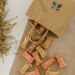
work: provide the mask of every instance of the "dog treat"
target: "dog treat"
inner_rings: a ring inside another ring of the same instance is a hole
[[[34,52],[33,54],[34,58],[36,61],[36,65],[40,65],[42,62],[38,54],[38,52]]]
[[[34,27],[35,23],[36,25],[36,21],[29,19]]]
[[[40,35],[46,30],[46,28],[42,26],[40,26],[40,28],[35,31]]]
[[[51,44],[52,42],[52,37],[48,36],[47,36],[46,40],[43,44],[42,42],[42,47],[47,49],[47,47],[48,49]]]
[[[42,66],[44,69],[48,69],[50,65],[54,63],[55,59],[52,57],[47,60],[47,61],[42,64]]]
[[[32,40],[37,41],[41,38],[41,35],[40,35],[35,32],[32,36]]]
[[[33,67],[32,66],[32,65],[27,63],[18,71],[22,74],[25,74],[29,68]]]
[[[25,49],[27,45],[29,42],[29,40],[27,36],[26,36],[23,41],[21,45],[21,48],[24,49]]]
[[[26,72],[26,74],[24,75],[40,75],[39,71],[38,70],[38,69],[35,70],[30,72]]]
[[[60,54],[56,56],[56,58],[59,64],[60,68],[64,68],[66,65],[66,64],[63,59],[61,55]]]
[[[44,58],[48,55],[47,54],[43,49],[41,46],[38,46],[36,49],[40,55],[42,57],[40,58]]]
[[[28,51],[30,53],[32,53],[34,49],[37,45],[33,43],[31,43],[31,45],[25,50]]]
[[[45,74],[46,75],[60,75],[60,72],[59,71],[53,72],[49,70],[47,70]]]
[[[35,60],[34,59],[29,53],[25,51],[22,55],[22,57],[23,57],[29,62],[27,63],[31,63]]]

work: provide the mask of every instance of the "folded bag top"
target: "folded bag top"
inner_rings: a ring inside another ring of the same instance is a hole
[[[73,0],[35,0],[31,3],[33,4],[31,5],[26,13],[26,14],[29,18],[34,20],[45,27],[52,32],[57,36],[60,37],[64,31],[67,26],[67,24],[68,26],[71,20],[73,16],[74,18],[75,12],[75,1]]]

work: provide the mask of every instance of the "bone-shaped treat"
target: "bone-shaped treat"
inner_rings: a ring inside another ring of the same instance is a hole
[[[36,30],[37,33],[41,35],[46,29],[45,27],[41,26],[40,27],[40,28]]]
[[[52,37],[48,36],[47,36],[46,40],[42,43],[42,47],[48,49],[52,42]]]
[[[60,54],[56,56],[56,58],[59,64],[60,68],[62,68],[66,67],[66,63],[65,63],[63,58]]]
[[[27,63],[18,71],[22,74],[25,74],[29,68],[33,67],[32,66],[32,65]]]
[[[41,46],[38,46],[36,49],[40,55],[42,57],[40,58],[45,58],[47,56],[47,52],[45,52]]]
[[[26,48],[28,43],[29,43],[29,40],[27,36],[26,36],[21,44],[21,48],[24,49]]]
[[[60,75],[60,72],[59,71],[53,72],[49,70],[46,70],[46,71],[45,75]]]
[[[44,69],[48,69],[50,65],[52,65],[54,63],[55,59],[52,57],[50,58],[42,64],[42,66]]]
[[[29,72],[28,72],[24,75],[40,75],[39,71],[38,70],[37,68],[36,70]]]
[[[32,53],[35,48],[37,45],[33,43],[29,44],[31,45],[25,50],[28,51],[30,53]]]
[[[40,65],[42,62],[42,61],[39,56],[38,52],[35,52],[31,55],[33,55],[36,62],[36,65]]]
[[[22,58],[23,56],[27,61],[28,63],[32,63],[34,60],[34,58],[26,51],[22,54]]]
[[[41,35],[40,35],[35,32],[32,36],[32,38],[31,36],[32,40],[37,41],[41,38]]]

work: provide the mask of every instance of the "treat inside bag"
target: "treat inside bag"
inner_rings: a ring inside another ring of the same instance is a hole
[[[52,41],[52,38],[53,40],[52,36],[48,35],[50,31],[40,24],[33,20],[29,19],[30,22],[32,26],[32,28],[28,34],[27,37],[26,35],[22,43],[21,44],[21,48],[24,50],[28,51],[30,53],[34,52],[34,49],[36,49],[36,47],[40,45],[42,48],[49,49],[47,48],[51,45]],[[51,35],[52,35],[52,34],[51,33]]]

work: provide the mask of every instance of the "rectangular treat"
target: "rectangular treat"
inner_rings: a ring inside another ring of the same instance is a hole
[[[44,69],[48,69],[50,65],[52,65],[54,63],[55,59],[52,57],[50,58],[45,62],[42,64],[42,66]]]
[[[27,72],[28,69],[32,67],[32,65],[27,63],[18,71],[23,75]]]
[[[45,52],[41,46],[37,46],[39,47],[36,47],[36,49],[40,55],[42,57],[40,58],[45,58],[47,56],[47,52]]]
[[[41,35],[40,35],[35,32],[34,32],[32,36],[32,40],[37,41],[41,38]]]
[[[41,25],[39,29],[36,30],[36,32],[40,35],[47,29]]]
[[[35,48],[37,45],[33,43],[29,44],[31,45],[25,50],[28,51],[30,53],[32,53]]]
[[[23,56],[27,61],[28,63],[32,63],[34,60],[34,58],[26,51],[22,54],[22,58]]]
[[[36,62],[36,65],[38,65],[42,64],[42,61],[39,56],[38,52],[35,52],[31,55],[33,55]]]
[[[65,63],[63,58],[60,54],[56,56],[56,58],[59,64],[59,67],[62,68],[66,67],[66,63]]]
[[[25,47],[26,49],[28,42],[29,44],[29,40],[27,36],[26,36],[21,44],[21,46],[20,47],[25,50]]]

